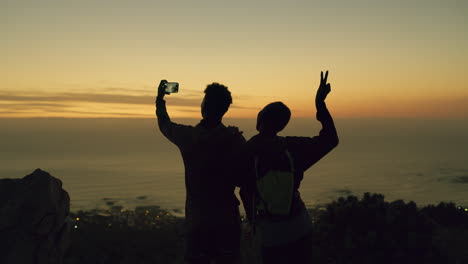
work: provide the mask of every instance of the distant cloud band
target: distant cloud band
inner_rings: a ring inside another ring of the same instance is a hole
[[[57,102],[61,103],[66,102],[82,102],[103,103],[126,104],[132,104],[145,105],[154,103],[154,96],[144,95],[133,95],[115,94],[93,93],[58,93],[56,94],[26,95],[27,96],[22,95],[0,94],[0,101],[15,102]],[[200,106],[200,100],[198,99],[174,97],[175,98],[170,98],[172,104],[178,106]]]
[[[39,111],[43,113],[62,113],[85,114],[98,114],[121,115],[134,115],[131,113],[116,113],[114,108],[109,111],[101,112],[77,109],[82,107],[81,103],[92,103],[98,106],[113,104],[124,104],[138,106],[136,105],[146,106],[154,104],[155,96],[146,94],[142,95],[131,95],[123,93],[126,89],[113,89],[116,93],[76,92],[58,93],[38,92],[34,94],[23,95],[27,92],[4,92],[0,91],[0,114],[27,113],[34,113],[34,111]],[[199,108],[201,103],[202,97],[198,98],[193,92],[184,97],[179,97],[176,95],[165,96],[171,107],[178,107],[177,111],[188,112],[199,112]],[[232,104],[231,108],[245,108],[233,105]]]

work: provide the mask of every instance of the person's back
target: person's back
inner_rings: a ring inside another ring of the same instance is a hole
[[[239,203],[234,194],[235,187],[238,183],[237,175],[233,173],[236,159],[240,148],[246,141],[236,127],[226,127],[222,123],[214,127],[206,127],[202,122],[191,129],[187,144],[179,146],[183,158],[185,169],[186,197],[186,216],[191,222],[202,221],[207,221],[224,217],[231,218],[238,208]]]
[[[304,172],[329,152],[338,145],[338,138],[332,118],[326,107],[324,100],[330,91],[330,85],[326,83],[328,72],[322,80],[316,96],[317,118],[324,126],[317,137],[281,137],[276,135],[288,124],[291,114],[289,108],[281,102],[270,103],[258,114],[257,123],[258,134],[251,138],[247,143],[247,149],[251,159],[255,165],[254,172],[245,182],[241,190],[241,196],[250,222],[258,231],[262,239],[262,255],[264,264],[277,263],[308,263],[306,259],[310,256],[310,249],[312,222],[298,190],[304,175]],[[283,210],[272,211],[273,205],[279,206],[290,203],[285,214],[277,214]],[[269,189],[270,193],[282,195],[278,197],[268,197],[266,192],[261,189]],[[284,200],[282,204],[270,198],[279,198]],[[293,186],[288,198],[287,186]],[[286,178],[292,175],[291,183],[287,184]],[[266,176],[271,176],[272,181],[265,180]]]
[[[227,127],[222,124],[221,120],[232,101],[230,93],[225,86],[215,83],[207,86],[202,104],[202,112],[203,120],[195,126],[182,125],[171,122],[165,107],[164,92],[165,81],[161,81],[156,102],[156,112],[159,127],[162,133],[181,150],[185,169],[187,234],[186,241],[186,260],[190,263],[209,263],[213,259],[223,263],[228,263],[238,258],[240,223],[238,206],[239,202],[235,196],[234,190],[239,181],[239,175],[234,174],[238,156],[245,143],[245,139],[236,127]]]

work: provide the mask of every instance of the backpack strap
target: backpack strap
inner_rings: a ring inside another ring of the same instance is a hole
[[[256,182],[258,178],[259,179],[258,167],[259,159],[257,155],[256,154],[254,158],[255,162],[255,170]],[[255,182],[255,195],[260,199],[264,206],[265,210],[267,210],[267,204],[263,199],[261,196],[262,195],[257,195],[257,186]],[[254,200],[255,208],[254,214],[256,215],[257,211],[256,204],[256,200]]]
[[[290,165],[291,171],[294,175],[295,171],[296,173],[294,163],[291,155],[288,149],[286,149],[285,152],[288,158]]]
[[[296,183],[296,169],[294,165],[294,161],[288,149],[285,150],[285,151],[290,163],[291,172],[293,173],[294,177],[294,187]],[[293,195],[291,203],[291,209],[290,214],[293,212],[295,207],[294,206],[299,194],[297,191],[298,190],[293,189]]]

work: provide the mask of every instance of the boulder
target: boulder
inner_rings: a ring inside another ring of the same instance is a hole
[[[62,182],[48,173],[37,168],[34,172],[21,179],[0,179],[0,264],[23,264],[62,263],[64,254],[69,245],[70,225],[68,220],[70,201],[68,193],[62,189]]]

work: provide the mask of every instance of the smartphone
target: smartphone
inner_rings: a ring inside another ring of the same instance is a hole
[[[175,82],[167,82],[165,88],[165,92],[168,94],[173,93],[177,93],[179,88],[179,83]]]

